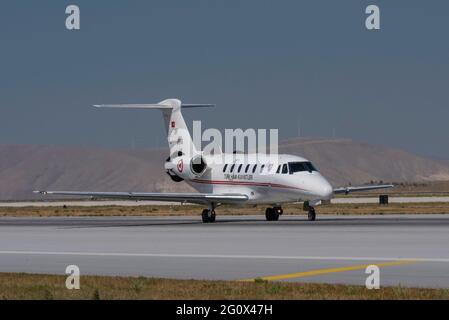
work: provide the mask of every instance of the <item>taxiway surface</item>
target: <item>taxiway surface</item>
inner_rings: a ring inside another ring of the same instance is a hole
[[[218,216],[215,224],[203,224],[198,217],[112,217],[40,218],[0,218],[0,272],[16,272],[64,274],[66,266],[74,264],[80,267],[81,274],[143,276],[188,279],[211,279],[238,280],[265,277],[269,280],[355,284],[364,285],[367,275],[365,271],[367,265],[375,264],[380,267],[381,285],[395,285],[449,288],[449,215],[330,216],[326,215],[313,222],[306,221],[305,216],[282,216],[278,222],[266,222],[263,216]]]

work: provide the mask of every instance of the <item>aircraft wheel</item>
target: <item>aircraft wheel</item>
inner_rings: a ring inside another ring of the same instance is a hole
[[[316,216],[315,209],[312,207],[310,207],[308,213],[308,220],[310,221],[314,221],[316,220]]]
[[[268,221],[277,221],[279,219],[279,215],[274,208],[267,208],[265,213],[267,222]]]
[[[216,215],[214,210],[211,211],[207,209],[204,209],[202,212],[202,219],[203,223],[208,223],[215,222]]]
[[[273,209],[275,213],[279,214],[277,215],[281,215],[283,214],[283,210],[282,207],[274,207]]]

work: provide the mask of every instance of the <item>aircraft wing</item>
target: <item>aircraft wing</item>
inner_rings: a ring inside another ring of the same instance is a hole
[[[175,202],[194,203],[201,204],[213,202],[227,203],[244,202],[248,200],[248,196],[244,194],[222,194],[200,193],[149,193],[127,192],[95,192],[73,191],[34,191],[34,193],[38,193],[44,195],[78,196],[87,196],[96,199],[110,199],[133,200],[145,200],[162,201]]]
[[[348,194],[353,192],[364,191],[374,190],[379,189],[392,188],[395,186],[391,184],[385,184],[383,185],[372,185],[353,187],[346,187],[338,188],[334,189],[334,194]]]

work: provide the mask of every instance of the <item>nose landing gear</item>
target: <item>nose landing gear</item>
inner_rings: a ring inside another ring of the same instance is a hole
[[[312,207],[310,207],[308,211],[308,220],[310,221],[314,221],[316,220],[316,216],[315,209]]]
[[[303,206],[303,210],[308,212],[308,221],[315,221],[316,219],[316,215],[314,207],[310,205],[308,201],[305,201]]]

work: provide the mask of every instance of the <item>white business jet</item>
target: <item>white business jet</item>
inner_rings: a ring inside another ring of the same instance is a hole
[[[235,152],[231,155],[222,153],[212,154],[206,154],[196,149],[181,112],[183,108],[208,107],[214,105],[183,104],[178,99],[168,99],[156,104],[108,105],[96,105],[95,107],[150,109],[158,109],[162,111],[168,134],[168,139],[170,154],[165,163],[165,170],[174,182],[185,181],[199,192],[197,193],[162,193],[116,192],[56,191],[34,191],[44,195],[88,196],[94,199],[113,199],[148,200],[201,204],[207,207],[202,212],[202,221],[206,223],[215,222],[215,209],[222,204],[232,204],[236,205],[249,204],[264,204],[269,205],[265,212],[267,221],[276,221],[283,213],[282,204],[298,202],[304,202],[303,209],[308,212],[308,220],[314,221],[316,216],[314,207],[324,200],[330,200],[334,194],[394,187],[391,185],[373,185],[357,187],[349,187],[334,189],[309,160],[293,155],[280,154],[276,156],[258,153],[243,155]]]

